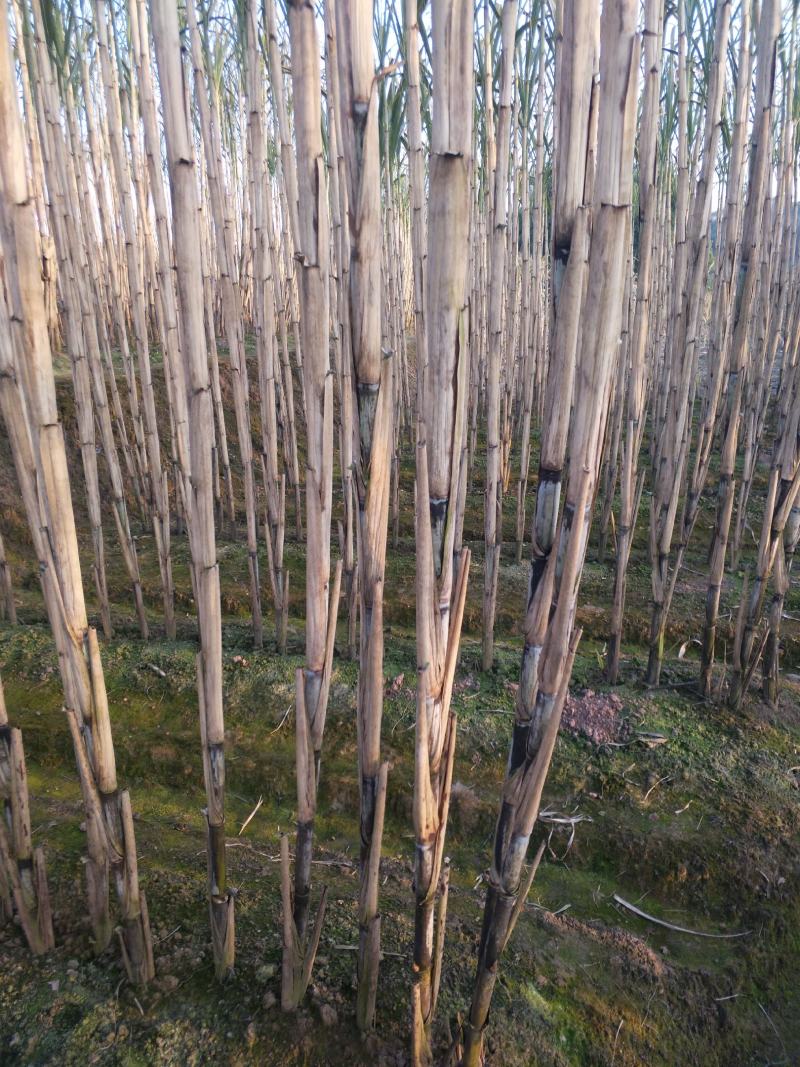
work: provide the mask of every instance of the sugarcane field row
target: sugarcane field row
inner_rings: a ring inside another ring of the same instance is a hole
[[[797,0],[0,0],[0,1064],[468,1067],[689,1065],[775,1067],[800,1063],[800,504],[800,67]]]

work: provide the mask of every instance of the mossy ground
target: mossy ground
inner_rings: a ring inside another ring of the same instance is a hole
[[[342,617],[330,699],[316,835],[315,893],[328,884],[329,906],[312,990],[298,1016],[284,1016],[275,1005],[279,967],[278,833],[295,820],[293,677],[303,651],[303,548],[289,540],[286,561],[292,573],[289,652],[283,659],[270,650],[269,601],[265,576],[266,649],[254,654],[249,643],[246,546],[228,529],[219,546],[223,591],[230,881],[236,889],[237,963],[234,977],[222,987],[213,980],[205,905],[204,804],[194,676],[195,634],[184,537],[173,539],[180,639],[170,644],[159,633],[159,586],[151,535],[136,529],[154,638],[146,645],[138,639],[125,575],[108,526],[109,577],[116,634],[103,648],[120,782],[131,788],[142,878],[155,931],[158,980],[143,994],[128,987],[116,951],[93,957],[84,906],[82,814],[56,665],[5,442],[0,442],[0,523],[10,552],[21,626],[0,625],[0,665],[10,717],[25,732],[35,841],[45,846],[55,911],[57,950],[33,961],[14,926],[0,931],[0,1061],[4,1064],[254,1064],[353,1065],[407,1063],[412,854],[411,803],[415,671],[414,614],[413,472],[408,448],[403,469],[400,542],[389,554],[387,574],[384,751],[391,764],[382,889],[383,947],[377,1038],[363,1042],[353,1022],[357,879],[356,666],[346,659]],[[567,852],[568,830],[557,829],[503,963],[494,999],[488,1047],[491,1065],[774,1065],[800,1062],[800,789],[800,684],[785,678],[777,709],[751,699],[739,716],[695,698],[693,645],[680,660],[677,649],[700,633],[709,511],[702,516],[673,607],[662,688],[647,691],[641,684],[650,601],[644,514],[630,567],[621,701],[630,743],[602,749],[565,732],[559,737],[544,799],[549,808],[585,816]],[[477,470],[464,529],[475,556],[454,703],[459,718],[455,800],[448,843],[453,875],[436,1048],[445,1048],[452,1020],[468,1006],[494,819],[510,730],[527,572],[508,549],[501,572],[495,669],[480,672],[482,488]],[[603,690],[602,661],[613,572],[592,554],[582,583],[580,617],[584,630],[571,691]],[[671,923],[710,933],[749,931],[746,937],[721,941],[678,933],[637,918],[614,901],[614,893]],[[800,629],[786,622],[784,671],[797,671]],[[727,577],[723,611],[735,610],[742,574]],[[68,387],[59,393],[72,446],[75,431]],[[636,731],[659,732],[667,742],[650,748]],[[85,518],[79,509],[88,587],[89,555]],[[513,493],[508,493],[505,532],[513,530]],[[264,802],[243,834],[238,829],[261,797]],[[754,494],[752,526],[757,530],[761,485]],[[800,599],[794,591],[786,612],[797,615]],[[80,468],[72,462],[73,485],[79,498]]]

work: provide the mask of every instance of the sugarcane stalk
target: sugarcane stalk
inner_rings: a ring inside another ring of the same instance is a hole
[[[347,275],[352,373],[347,382],[355,392],[353,437],[354,483],[358,505],[356,528],[359,566],[360,661],[357,712],[359,747],[360,819],[361,836],[357,1023],[362,1031],[374,1026],[379,956],[378,877],[382,822],[377,816],[378,803],[385,803],[386,765],[380,763],[380,737],[383,701],[383,599],[393,431],[393,360],[382,357],[381,338],[382,255],[378,126],[378,87],[370,44],[373,13],[371,0],[340,0],[336,12],[340,130],[346,168],[350,263]]]
[[[461,551],[456,569],[454,557],[461,470],[465,457],[469,368],[467,312],[472,141],[473,19],[471,6],[457,0],[436,0],[433,6],[433,104],[428,211],[427,274],[423,268],[423,217],[416,218],[414,244],[418,344],[423,321],[428,332],[423,350],[417,349],[418,422],[416,471],[417,623],[417,658],[418,668],[414,795],[415,857],[415,926],[412,972],[412,1056],[416,1064],[429,1062],[434,1000],[435,905],[444,853],[456,736],[456,719],[450,707],[471,557],[468,548]],[[418,83],[416,19],[413,3],[405,8],[409,84]],[[421,180],[421,149],[417,143],[416,93],[406,111],[415,160],[412,184]],[[418,186],[413,193],[415,210],[423,191]]]
[[[187,18],[190,34],[195,96],[199,111],[211,211],[213,221],[223,306],[223,316],[230,358],[236,420],[243,473],[248,567],[254,648],[263,647],[263,629],[260,588],[254,463],[249,408],[249,385],[243,333],[241,287],[234,254],[231,221],[225,207],[229,202],[222,172],[218,106],[215,93],[208,90],[204,71],[203,52],[194,4],[193,0],[187,4]]]
[[[13,91],[12,63],[8,46],[8,11],[0,10],[0,137],[9,150],[0,157],[0,242],[8,267],[7,282],[12,314],[0,299],[0,403],[12,446],[16,470],[41,571],[45,601],[57,647],[68,719],[71,728],[87,817],[89,908],[99,951],[106,947],[110,934],[108,916],[108,873],[113,870],[115,889],[124,908],[125,878],[136,880],[136,872],[126,872],[126,856],[119,849],[119,799],[104,679],[95,630],[88,628],[63,432],[56,405],[54,376],[38,250],[34,203],[29,194],[17,104]],[[150,976],[142,971],[134,979],[144,985]]]
[[[701,665],[701,691],[707,696],[714,661],[715,637],[719,607],[719,594],[732,514],[733,477],[737,450],[744,375],[747,367],[752,313],[760,265],[759,256],[763,202],[767,185],[771,121],[774,98],[777,41],[780,21],[779,5],[772,0],[764,0],[757,31],[755,105],[756,120],[752,129],[749,182],[743,217],[743,232],[737,278],[734,287],[729,349],[723,356],[727,370],[727,410],[723,434],[718,485],[718,507],[710,554],[715,563],[709,577],[706,618],[703,635]]]
[[[122,213],[128,280],[130,291],[135,344],[142,396],[144,441],[149,473],[149,497],[161,579],[166,634],[168,639],[175,639],[174,593],[170,547],[170,523],[169,500],[165,490],[165,477],[162,463],[159,425],[155,402],[147,327],[147,314],[141,256],[137,236],[138,232],[131,193],[131,178],[129,162],[124,150],[122,118],[117,76],[109,41],[106,9],[101,0],[95,0],[94,8],[114,179]]]
[[[43,849],[32,846],[27,775],[21,731],[9,725],[2,687],[0,680],[0,801],[2,805],[0,812],[0,918],[9,919],[15,911],[32,953],[39,956],[53,948],[55,944]]]
[[[685,12],[681,19],[678,81],[680,128],[679,161],[679,199],[676,216],[675,278],[672,315],[660,391],[668,390],[663,419],[653,450],[654,491],[650,519],[650,543],[653,597],[650,643],[646,680],[648,685],[658,685],[664,652],[665,629],[680,562],[672,563],[672,543],[684,475],[688,462],[699,350],[698,337],[708,269],[708,237],[713,171],[720,128],[731,4],[724,2],[716,6],[713,50],[702,144],[700,172],[690,194],[689,181]]]
[[[269,573],[275,611],[276,645],[279,653],[286,653],[286,636],[285,571],[283,561],[285,517],[285,484],[278,467],[278,430],[276,406],[276,366],[277,362],[272,252],[266,220],[273,212],[265,153],[262,117],[264,102],[258,47],[258,7],[255,0],[247,0],[246,79],[248,114],[247,136],[250,167],[248,186],[252,212],[254,253],[254,313],[261,407],[262,456],[261,461],[266,500],[265,534],[268,545]]]
[[[17,625],[17,614],[10,566],[8,561],[2,536],[0,534],[0,618],[7,620],[12,625]]]
[[[644,431],[645,399],[647,384],[646,354],[651,333],[650,314],[653,283],[655,229],[657,220],[656,183],[658,123],[661,75],[661,42],[663,35],[663,0],[647,0],[645,8],[644,35],[645,74],[641,124],[639,134],[639,254],[636,303],[629,355],[627,385],[625,397],[625,433],[620,476],[620,509],[616,532],[617,539],[612,608],[606,667],[608,681],[613,685],[618,681],[628,568],[637,514],[638,458]]]
[[[498,521],[501,500],[500,373],[504,357],[504,299],[507,265],[507,193],[514,80],[514,56],[518,7],[517,0],[504,0],[502,14],[500,88],[497,133],[497,161],[494,173],[494,209],[491,221],[491,262],[489,300],[487,385],[486,396],[487,424],[486,473],[484,512],[485,570],[483,608],[482,669],[489,670],[493,662],[493,644],[502,534]]]
[[[566,504],[559,525],[559,551],[547,559],[530,598],[514,730],[497,825],[472,1002],[464,1030],[464,1047],[460,1062],[466,1067],[477,1067],[482,1061],[483,1038],[500,958],[518,913],[517,901],[523,886],[522,871],[557,735],[580,631],[574,627],[577,594],[587,546],[593,499],[598,480],[621,330],[628,217],[632,196],[632,166],[639,50],[635,0],[619,0],[605,5],[602,14],[597,174],[592,183],[594,224],[589,255],[586,305],[574,328],[581,336],[576,409],[570,424],[570,462]],[[576,222],[586,211],[585,204],[577,207]],[[569,351],[558,351],[560,358],[569,358]],[[584,27],[590,39],[595,27]],[[545,432],[558,432],[558,427],[548,426]],[[591,78],[591,67],[583,75]]]
[[[189,431],[188,452],[180,473],[184,483],[194,590],[201,648],[196,661],[199,711],[205,787],[209,909],[213,958],[217,978],[224,979],[233,969],[235,951],[234,934],[234,897],[227,884],[225,837],[225,737],[222,686],[222,645],[220,592],[214,520],[214,497],[211,448],[213,440],[213,403],[206,346],[201,251],[198,225],[197,164],[184,95],[177,9],[166,0],[151,0],[150,6],[161,93],[171,198],[178,301],[180,310],[183,363],[178,383],[186,399]]]
[[[356,512],[353,451],[356,439],[353,423],[355,398],[353,384],[352,338],[350,320],[350,227],[344,224],[348,217],[348,184],[345,159],[339,131],[341,120],[339,101],[339,70],[335,0],[326,0],[325,9],[326,35],[326,71],[330,89],[328,101],[329,183],[334,272],[331,279],[336,301],[336,314],[334,318],[334,359],[339,387],[340,418],[339,443],[344,517],[340,535],[348,623],[347,654],[352,661],[357,658],[357,630],[359,591],[356,545]]]

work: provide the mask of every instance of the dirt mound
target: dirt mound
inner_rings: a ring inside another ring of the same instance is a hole
[[[622,700],[615,694],[596,693],[589,689],[580,696],[568,695],[562,718],[562,725],[575,734],[586,737],[596,746],[624,740],[627,732],[627,724],[621,720]]]
[[[545,911],[537,914],[544,927],[559,931],[569,930],[584,938],[588,938],[613,950],[630,965],[654,978],[660,979],[666,976],[669,969],[661,956],[640,938],[629,932],[615,927],[608,927],[598,922],[584,922],[571,916],[553,914]]]

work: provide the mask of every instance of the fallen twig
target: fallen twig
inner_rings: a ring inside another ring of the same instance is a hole
[[[262,795],[253,809],[243,823],[239,831],[239,836],[241,836],[260,808],[263,803],[263,795]]]
[[[268,737],[279,731],[284,724],[288,718],[290,714],[292,709],[292,705],[290,704],[279,723],[273,730],[269,731]]]
[[[560,861],[564,859],[572,846],[575,836],[575,828],[578,823],[585,821],[593,821],[590,815],[578,814],[570,816],[557,813],[548,809],[540,812],[539,817],[539,821],[557,825],[569,825],[571,829],[569,839],[566,848],[561,856],[557,856],[550,846],[550,842],[555,826],[550,830],[547,840],[547,847],[553,857]]]
[[[615,1035],[613,1050],[612,1063],[612,1067],[616,1057],[617,1045],[620,1033],[624,1023],[624,1018],[621,1018]]]
[[[756,1001],[759,1008],[766,1018],[777,1037],[783,1050],[784,1055],[787,1055],[787,1051],[786,1046],[780,1033],[775,1024],[766,1010],[760,1002]]]
[[[550,909],[534,901],[529,901],[530,906],[534,907],[535,909],[543,911],[554,916],[557,916],[564,913],[572,907],[571,903],[564,904],[559,909],[555,910]]]
[[[643,803],[647,801],[652,792],[657,788],[657,786],[671,779],[671,775],[666,775],[655,782],[647,791],[644,796],[642,800]]]
[[[659,745],[668,743],[669,738],[663,734],[647,731],[636,731],[636,739],[639,740],[648,747],[655,747]]]
[[[380,959],[389,958],[407,959],[408,958],[406,953],[393,952],[384,950],[380,950]],[[354,952],[358,951],[359,946],[352,944],[335,944],[333,947],[335,951],[343,951]]]
[[[226,839],[226,848],[243,848],[268,861],[274,863],[280,863],[281,859],[280,855],[272,855],[256,848],[248,842],[235,839]],[[342,859],[312,859],[313,865],[333,866],[356,870],[357,866],[353,861]],[[195,855],[201,855],[206,854],[206,848],[196,851]],[[290,853],[290,857],[294,859],[294,853]]]
[[[638,916],[651,922],[674,931],[696,936],[713,939],[734,939],[750,935],[750,930],[733,933],[711,933],[694,930],[670,923],[664,920],[655,917],[638,908],[615,893],[612,899]]]
[[[160,944],[168,940],[174,936],[181,928],[181,923],[170,932],[162,937],[157,939],[154,943],[156,945]]]

